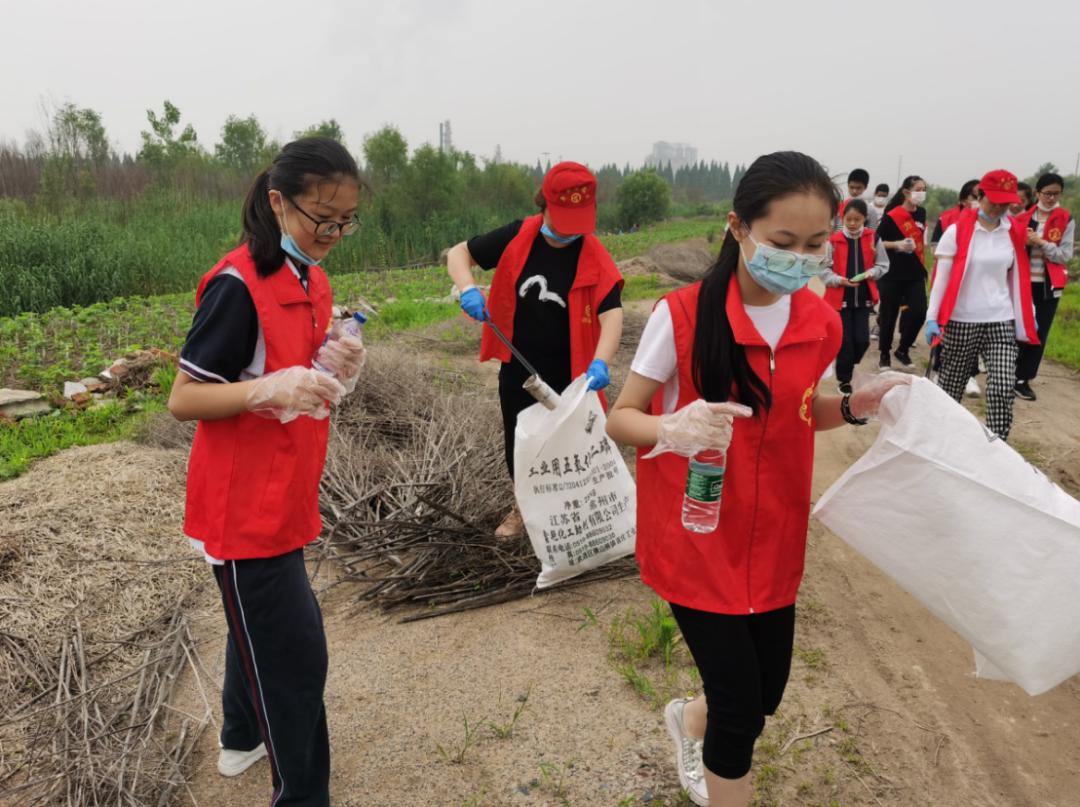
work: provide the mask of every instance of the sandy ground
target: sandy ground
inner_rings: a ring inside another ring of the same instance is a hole
[[[613,620],[649,609],[653,596],[636,578],[553,592],[487,609],[404,625],[355,602],[356,590],[336,585],[323,598],[331,661],[327,698],[333,755],[332,802],[340,807],[366,805],[484,807],[523,805],[673,805],[686,803],[677,786],[671,748],[659,711],[668,693],[693,689],[693,675],[681,656],[667,676],[657,662],[640,666],[661,694],[651,700],[636,693],[611,661]],[[755,767],[759,805],[943,805],[1034,805],[1056,807],[1080,806],[1080,677],[1034,699],[1012,685],[975,680],[970,647],[860,556],[815,522],[811,522],[806,576],[799,602],[795,663],[784,703],[759,743]],[[1077,452],[1080,442],[1080,374],[1049,364],[1037,383],[1038,403],[1017,402],[1014,444],[1074,494],[1080,493]],[[264,760],[235,780],[216,774],[216,728],[204,733],[186,803],[203,807],[268,804],[270,775]],[[216,705],[223,658],[224,622],[210,588],[199,618],[206,680],[188,674],[176,706],[190,709],[204,694]],[[814,494],[819,494],[872,443],[876,427],[839,430],[819,435]],[[519,706],[522,710],[512,732],[505,731]]]

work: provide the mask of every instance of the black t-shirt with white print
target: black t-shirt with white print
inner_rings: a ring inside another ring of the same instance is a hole
[[[579,239],[562,248],[552,247],[543,236],[538,235],[534,241],[516,286],[516,304],[512,340],[513,344],[536,369],[548,384],[557,389],[563,389],[571,382],[570,349],[570,323],[567,302],[573,284],[584,239]],[[506,248],[521,229],[522,221],[518,220],[490,232],[470,239],[466,244],[473,259],[481,268],[491,269],[496,267]],[[621,306],[621,291],[616,286],[598,306],[598,315]],[[527,373],[515,358],[506,369],[524,379]]]
[[[207,283],[180,355],[180,369],[197,381],[229,383],[241,380],[244,372],[253,365],[259,345],[260,333],[259,322],[254,302],[243,280],[237,275],[225,269]],[[306,291],[308,269],[306,265],[298,264],[293,272]],[[291,268],[294,264],[290,261],[281,272]],[[258,375],[263,368],[256,368]]]

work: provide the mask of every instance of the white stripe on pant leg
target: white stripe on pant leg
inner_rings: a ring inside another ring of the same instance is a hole
[[[274,756],[274,766],[281,781],[281,786],[273,800],[270,807],[274,807],[285,790],[285,779],[276,754],[276,744],[272,739],[270,722],[262,689],[261,682],[255,657],[255,649],[248,630],[238,584],[238,579],[236,561],[231,561],[233,569],[233,585],[242,624],[251,659],[252,667],[255,674],[263,716],[265,723],[270,746],[269,752]]]

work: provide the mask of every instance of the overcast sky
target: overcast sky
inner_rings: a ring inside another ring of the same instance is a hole
[[[1072,173],[1080,150],[1080,46],[1080,1],[1047,0],[1028,6],[1014,2],[758,0],[734,3],[717,0],[552,0],[526,3],[515,0],[259,0],[184,0],[167,4],[142,0],[0,0],[4,31],[0,55],[0,139],[24,141],[27,129],[42,127],[41,104],[68,101],[100,111],[110,137],[121,150],[137,150],[146,112],[168,98],[193,123],[204,146],[213,147],[227,114],[254,115],[279,139],[320,119],[334,117],[343,125],[349,146],[359,153],[364,134],[392,122],[413,146],[437,141],[439,120],[451,119],[455,146],[486,158],[501,144],[503,158],[532,163],[544,153],[595,165],[611,161],[639,165],[657,139],[696,145],[701,158],[743,163],[774,149],[800,149],[820,159],[834,174],[865,166],[873,182],[895,183],[901,154],[904,174],[918,173],[932,183],[956,187],[966,179],[1003,166],[1023,177],[1047,160]]]

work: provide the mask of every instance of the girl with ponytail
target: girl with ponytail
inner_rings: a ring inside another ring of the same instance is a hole
[[[803,572],[815,431],[862,422],[875,413],[886,390],[909,379],[901,374],[883,374],[848,396],[819,396],[819,381],[828,373],[842,341],[839,314],[805,286],[811,276],[826,271],[832,221],[839,203],[831,177],[815,159],[792,151],[758,157],[739,183],[720,256],[701,282],[671,293],[658,303],[645,329],[627,381],[608,421],[608,434],[617,441],[638,447],[637,554],[642,580],[668,601],[703,680],[704,696],[671,701],[664,710],[667,727],[675,743],[679,779],[695,804],[746,807],[752,794],[749,776],[755,739],[780,702],[787,681],[793,645],[795,597]],[[684,528],[680,515],[690,458],[704,452],[727,451],[718,527],[705,533]]]
[[[228,628],[218,771],[225,776],[237,776],[265,755],[269,761],[275,805],[329,805],[329,744],[323,696],[328,661],[321,615],[306,573],[302,548],[321,532],[318,492],[327,446],[329,405],[338,403],[356,381],[364,355],[363,343],[350,336],[323,344],[331,322],[331,288],[319,263],[342,238],[355,232],[360,178],[356,163],[340,142],[311,136],[288,144],[254,181],[243,208],[243,241],[203,277],[196,293],[196,310],[168,406],[178,420],[198,420],[189,465],[184,533],[211,565],[221,593]],[[333,374],[312,369],[313,357]]]

